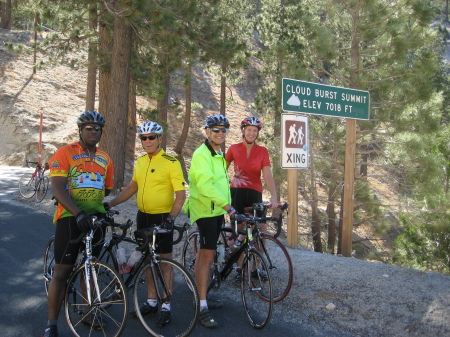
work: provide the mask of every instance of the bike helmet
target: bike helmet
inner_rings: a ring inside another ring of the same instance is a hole
[[[262,124],[258,118],[254,117],[246,117],[241,123],[241,129],[243,129],[248,126],[254,126],[258,128],[258,130],[261,130],[262,126]]]
[[[151,121],[146,121],[148,122],[144,122],[138,129],[138,134],[142,135],[143,134],[149,134],[154,133],[158,135],[162,135],[163,131],[163,128],[158,123]]]
[[[80,128],[88,124],[96,124],[102,127],[104,127],[105,123],[105,120],[103,116],[99,113],[98,112],[89,110],[83,113],[78,117],[77,122],[78,127]]]
[[[224,126],[225,128],[229,128],[230,126],[230,124],[227,118],[224,116],[220,114],[214,114],[207,119],[205,123],[205,129],[214,127],[219,126]]]

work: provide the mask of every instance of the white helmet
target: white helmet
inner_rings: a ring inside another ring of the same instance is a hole
[[[163,129],[158,123],[151,121],[146,121],[148,122],[144,122],[138,129],[138,134],[142,135],[143,134],[149,134],[154,133],[158,135],[162,135],[163,131]]]

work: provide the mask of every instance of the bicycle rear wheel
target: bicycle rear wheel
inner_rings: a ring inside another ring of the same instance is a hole
[[[47,193],[49,186],[49,179],[47,176],[43,176],[37,183],[36,188],[36,195],[35,193],[36,200],[37,202],[41,202],[44,198]]]
[[[199,235],[198,231],[195,231],[190,234],[188,238],[185,242],[183,247],[181,261],[182,264],[190,275],[195,279],[195,272],[194,274],[196,258],[199,248],[200,250],[199,241]]]
[[[263,234],[255,240],[255,247],[265,258],[271,273],[270,275],[273,287],[273,301],[276,302],[283,300],[288,294],[292,286],[293,280],[293,267],[290,256],[284,245],[277,239],[270,235]],[[264,296],[264,293],[259,293],[265,301],[270,299]]]
[[[44,285],[47,296],[48,294],[48,290],[50,282],[51,281],[54,270],[55,259],[54,254],[54,242],[55,238],[53,235],[48,242],[46,246],[44,257],[44,272],[43,270]]]
[[[158,263],[148,264],[142,267],[136,276],[133,300],[136,313],[146,330],[154,336],[186,336],[190,334],[196,325],[199,312],[199,295],[193,279],[185,269],[177,262],[170,259],[162,258],[157,258]],[[143,316],[138,308],[146,302],[148,298],[157,298],[160,312],[162,303],[166,302],[170,302],[172,319],[169,323],[163,326],[158,326],[159,313]],[[162,273],[163,270],[173,279],[173,285]],[[156,284],[157,296],[153,293],[155,289],[154,284]],[[164,290],[168,289],[168,295]],[[148,294],[150,290],[153,294]]]
[[[261,253],[253,249],[247,251],[244,260],[241,271],[241,291],[243,304],[244,308],[252,326],[257,329],[263,329],[270,322],[273,306],[272,285],[267,264]],[[261,277],[261,273],[266,273],[267,279],[265,280]],[[263,298],[269,298],[268,302]]]
[[[31,173],[27,173],[23,175],[22,175],[19,181],[19,191],[21,195],[25,198],[29,198],[33,197],[36,192],[36,184],[34,178]]]
[[[128,313],[128,305],[125,288],[117,272],[107,265],[101,262],[96,261],[92,261],[90,271],[91,279],[92,304],[88,306],[85,288],[86,286],[85,282],[86,270],[84,263],[74,271],[69,279],[66,290],[65,297],[65,313],[68,325],[75,336],[106,336],[111,337],[119,336],[124,329]]]

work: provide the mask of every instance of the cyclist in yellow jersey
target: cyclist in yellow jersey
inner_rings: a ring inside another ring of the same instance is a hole
[[[148,228],[156,225],[169,229],[173,229],[175,218],[182,208],[186,198],[184,177],[179,161],[165,152],[161,147],[163,128],[156,122],[149,121],[142,124],[138,129],[139,138],[144,149],[147,153],[137,159],[132,180],[121,192],[121,193],[106,204],[106,208],[115,206],[127,200],[136,194],[138,207],[137,224],[138,229]],[[172,258],[173,231],[169,233],[158,233],[156,238],[157,244],[156,252],[163,257]],[[158,309],[155,291],[151,275],[147,275],[148,293],[148,300],[139,309],[143,316],[156,313]],[[162,305],[158,322],[159,327],[169,323],[171,319],[170,303],[168,302]],[[163,272],[166,279],[172,277],[170,268],[165,268]],[[136,316],[136,312],[132,312],[131,316]]]

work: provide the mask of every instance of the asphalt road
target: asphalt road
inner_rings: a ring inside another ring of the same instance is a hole
[[[12,194],[17,194],[17,182],[20,175],[17,171],[11,172],[0,169],[0,269],[3,275],[0,279],[0,335],[8,337],[20,337],[41,336],[47,321],[47,303],[42,274],[44,249],[48,239],[54,232],[54,227],[49,216],[34,210],[12,200]],[[283,302],[275,304],[275,309],[270,324],[263,330],[256,330],[251,327],[245,315],[241,301],[237,300],[232,303],[226,301],[223,308],[213,311],[213,315],[220,324],[219,328],[213,331],[198,325],[191,336],[234,336],[239,335],[252,336],[343,336],[332,331],[325,331],[319,335],[306,326],[288,322],[283,319]],[[123,336],[144,336],[148,335],[147,331],[141,326],[139,320],[129,317]],[[63,311],[61,311],[58,327],[60,337],[71,336],[71,333],[65,321]],[[237,288],[228,287],[220,291],[239,291]]]

